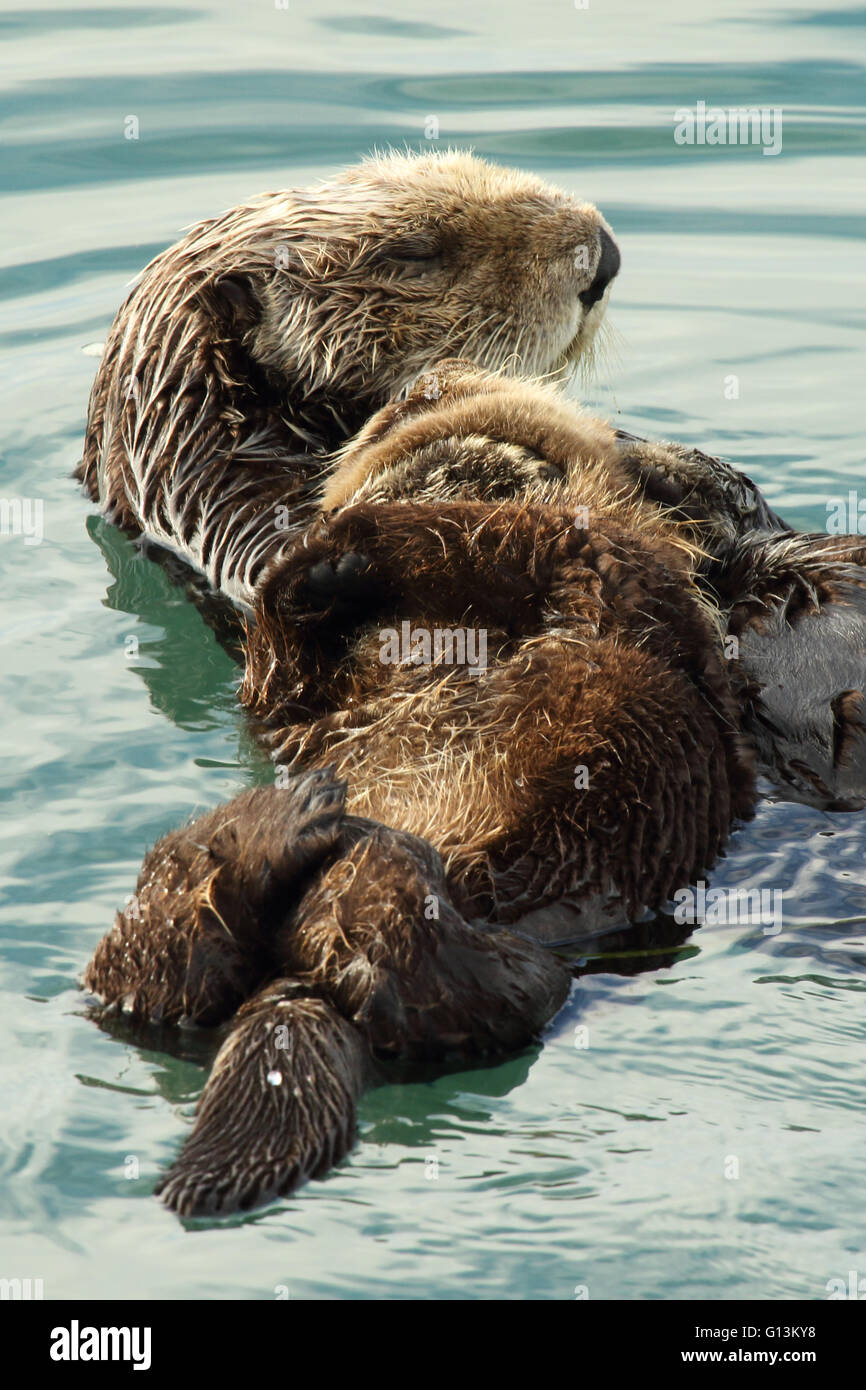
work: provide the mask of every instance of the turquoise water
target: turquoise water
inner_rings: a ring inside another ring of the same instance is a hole
[[[826,1297],[827,1280],[866,1268],[862,1207],[866,1168],[863,1073],[866,819],[765,802],[711,881],[784,890],[784,931],[707,926],[683,944],[636,933],[589,966],[541,1047],[498,1066],[380,1087],[363,1099],[360,1145],[328,1180],[234,1224],[178,1224],[148,1193],[177,1148],[204,1080],[204,1054],[190,1042],[183,1059],[99,1031],[84,1015],[75,979],[134,882],[143,851],[166,829],[265,775],[235,705],[236,671],[189,602],[128,541],[104,525],[68,478],[78,456],[95,356],[129,278],[185,225],[264,189],[309,182],[379,145],[423,145],[433,116],[441,139],[537,172],[600,204],[620,237],[624,264],[610,307],[611,341],[584,398],[629,429],[683,439],[741,462],[789,521],[823,529],[829,499],[863,482],[865,321],[863,250],[865,9],[628,0],[439,1],[378,4],[292,0],[289,9],[194,0],[171,6],[31,6],[0,11],[8,84],[1,158],[0,375],[3,387],[1,496],[43,501],[43,541],[2,535],[4,801],[2,855],[0,1276],[41,1278],[50,1297],[276,1297],[495,1298],[619,1298]],[[782,108],[783,151],[675,145],[672,113],[700,102]]]

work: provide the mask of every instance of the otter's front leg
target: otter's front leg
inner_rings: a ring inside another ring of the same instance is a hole
[[[213,1026],[228,1018],[273,967],[273,933],[305,884],[307,873],[321,863],[336,841],[342,819],[346,787],[325,770],[293,778],[286,789],[257,788],[161,839],[145,859],[134,896],[98,947],[85,973],[84,984],[108,1006],[125,1010],[135,1020],[175,1024],[182,1020]]]
[[[691,525],[696,539],[713,554],[739,537],[754,532],[789,532],[790,528],[772,509],[755,483],[746,475],[725,461],[678,444],[646,441],[619,429],[616,438],[620,464],[647,500],[673,512],[674,516]]]
[[[331,619],[339,623],[345,615],[373,617],[396,608],[411,614],[461,612],[474,608],[493,623],[529,622],[533,598],[538,594],[544,540],[538,534],[550,529],[551,539],[562,531],[562,525],[527,527],[523,522],[525,510],[519,502],[506,502],[496,507],[480,501],[455,501],[434,505],[401,501],[389,503],[360,503],[336,512],[312,527],[286,560],[269,572],[258,596],[258,608],[315,627]]]
[[[268,575],[257,597],[255,623],[248,628],[243,702],[271,721],[289,725],[350,704],[357,694],[353,682],[354,641],[361,630],[378,622],[389,627],[407,618],[433,626],[484,627],[515,638],[538,629],[547,592],[567,560],[569,597],[563,598],[560,622],[587,623],[595,611],[597,582],[581,557],[581,543],[570,518],[547,509],[527,522],[526,508],[515,502],[492,507],[483,503],[459,502],[435,507],[405,503],[353,506],[319,521]]]

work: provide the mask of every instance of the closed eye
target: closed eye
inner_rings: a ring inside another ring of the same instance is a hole
[[[406,235],[382,245],[373,256],[373,263],[386,268],[392,268],[402,275],[423,275],[435,272],[443,264],[442,244],[439,238],[427,231]]]

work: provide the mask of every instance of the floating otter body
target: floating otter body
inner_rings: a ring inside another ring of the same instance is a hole
[[[829,810],[860,809],[866,802],[866,731],[862,693],[866,686],[866,549],[861,538],[795,534],[770,507],[753,482],[725,462],[675,444],[647,443],[583,415],[552,392],[485,372],[466,362],[443,362],[421,378],[405,400],[380,411],[343,451],[324,491],[326,503],[477,499],[491,502],[512,496],[600,515],[599,508],[640,532],[675,537],[700,549],[690,579],[718,610],[718,621],[726,627],[726,664],[739,705],[741,723],[755,749],[760,769],[789,797]],[[247,700],[259,706],[252,678],[247,675]],[[591,478],[606,480],[593,498]]]
[[[717,617],[696,582],[697,549],[657,507],[636,497],[608,428],[565,406],[554,393],[449,361],[421,379],[406,399],[379,413],[345,452],[325,489],[325,499],[346,504],[310,529],[292,556],[270,568],[260,588],[256,625],[250,628],[243,699],[272,728],[271,743],[280,762],[333,763],[349,784],[349,809],[432,840],[445,858],[451,884],[468,914],[511,923],[559,903],[560,936],[579,936],[611,897],[627,917],[666,897],[673,879],[713,860],[735,815],[745,814],[752,791],[720,647]],[[488,669],[409,653],[390,661],[382,638],[406,625],[423,635],[484,633]],[[652,823],[672,839],[662,867],[635,826],[646,808]],[[692,776],[691,805],[662,790],[667,777]],[[570,932],[561,928],[565,902],[575,910]],[[646,765],[661,779],[650,793]],[[658,739],[671,757],[648,753]],[[672,728],[666,712],[669,702],[680,719]]]
[[[444,351],[470,352],[482,365],[544,372],[569,362],[591,341],[619,255],[598,213],[536,184],[460,156],[372,163],[314,194],[273,195],[202,226],[156,261],[120,313],[94,387],[82,477],[113,519],[174,549],[230,596],[253,605],[243,693],[282,764],[279,784],[241,797],[160,841],[146,858],[134,900],[96,951],[85,984],[134,1020],[228,1026],[188,1142],[162,1184],[163,1199],[181,1214],[232,1211],[287,1192],[340,1159],[352,1142],[358,1097],[375,1058],[477,1056],[519,1048],[535,1036],[566,999],[570,972],[540,941],[580,940],[658,904],[705,871],[755,801],[752,744],[823,804],[856,805],[866,778],[862,722],[863,549],[799,546],[748,479],[698,452],[638,442],[568,408],[553,394],[452,360],[408,384]],[[847,677],[839,691],[835,653],[814,703],[795,690],[779,702],[770,667],[797,643],[790,620],[831,611]],[[451,661],[455,641],[484,635],[485,660]],[[795,733],[783,751],[775,715]],[[325,455],[345,444],[326,480]],[[390,646],[408,625],[408,651]],[[725,630],[741,647],[727,660]]]
[[[168,1206],[183,1214],[219,1213],[253,1205],[325,1172],[352,1144],[358,1098],[376,1059],[482,1056],[523,1046],[554,1016],[569,991],[569,970],[541,942],[583,939],[656,905],[706,871],[755,797],[749,731],[767,763],[777,762],[823,804],[855,806],[866,789],[866,731],[860,721],[866,647],[866,550],[852,540],[793,537],[755,500],[770,529],[744,538],[737,531],[752,485],[730,481],[683,450],[665,453],[666,501],[658,501],[658,463],[644,470],[646,452],[562,403],[554,393],[447,360],[375,415],[339,456],[323,492],[332,508],[262,578],[247,639],[245,697],[281,762],[277,786],[248,793],[160,841],[144,862],[135,898],[96,951],[86,986],[135,1020],[228,1026],[187,1143],[159,1187]],[[826,669],[832,727],[825,728],[801,671],[785,696],[786,728],[771,723],[784,682],[762,680],[762,665],[798,641],[797,623],[831,611],[849,662],[850,687],[838,693]],[[465,660],[468,636],[484,634],[484,660]],[[463,633],[464,660],[452,661],[453,641]],[[728,660],[723,641],[734,635],[741,649]],[[409,648],[392,647],[405,624]]]
[[[111,520],[178,553],[232,599],[249,602],[263,568],[315,512],[325,458],[371,414],[439,356],[462,352],[484,365],[542,374],[564,368],[589,348],[604,312],[607,286],[619,267],[619,252],[598,210],[531,178],[458,152],[372,159],[318,188],[265,195],[197,226],[145,270],[115,319],[92,390],[80,477]]]
[[[355,1107],[371,1058],[435,1058],[502,1051],[526,1044],[561,1006],[570,973],[539,941],[581,940],[661,903],[714,862],[736,818],[750,814],[754,799],[751,756],[741,737],[716,611],[696,581],[701,553],[680,524],[637,495],[608,428],[564,407],[551,391],[495,378],[461,362],[438,367],[435,399],[426,380],[376,416],[338,462],[327,489],[344,504],[320,519],[262,579],[248,641],[245,700],[267,727],[281,765],[279,785],[248,794],[161,841],[146,859],[134,901],[99,947],[86,977],[88,987],[138,1020],[231,1022],[187,1144],[163,1185],[163,1198],[181,1213],[225,1211],[289,1190],[346,1151],[354,1126]],[[383,658],[383,635],[405,624],[427,635],[484,634],[485,661]]]

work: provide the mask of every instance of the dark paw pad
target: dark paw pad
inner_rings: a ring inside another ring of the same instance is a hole
[[[302,606],[315,613],[323,612],[339,621],[360,621],[364,615],[374,611],[380,598],[381,584],[375,573],[369,556],[356,552],[346,552],[335,562],[323,559],[310,568],[296,595],[296,599]]]
[[[303,586],[304,597],[321,607],[330,606],[334,601],[351,602],[353,595],[369,586],[371,563],[369,557],[361,553],[347,552],[335,564],[330,560],[321,560],[310,568]]]

